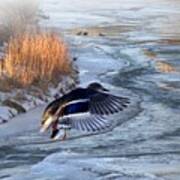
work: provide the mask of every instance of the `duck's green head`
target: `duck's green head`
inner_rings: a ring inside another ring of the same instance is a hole
[[[105,92],[110,91],[108,89],[104,88],[101,84],[97,82],[92,82],[94,83],[90,83],[87,88],[92,89],[98,91],[107,91]]]

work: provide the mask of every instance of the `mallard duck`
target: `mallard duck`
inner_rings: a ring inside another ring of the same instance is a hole
[[[91,132],[96,132],[104,130],[108,128],[112,124],[106,117],[111,114],[117,113],[124,110],[124,108],[127,108],[130,102],[129,98],[125,97],[121,97],[110,94],[108,89],[105,88],[100,84],[96,82],[88,85],[87,88],[82,88],[80,87],[75,89],[50,103],[45,109],[42,117],[41,126],[41,132],[45,132],[50,128],[52,128],[51,138],[55,138],[61,128],[64,130],[63,140],[66,139],[66,130],[73,128],[84,131]]]

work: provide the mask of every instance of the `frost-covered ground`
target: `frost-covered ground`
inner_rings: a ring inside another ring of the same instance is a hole
[[[75,131],[71,131],[69,139],[64,142],[52,142],[48,140],[48,135],[40,135],[38,132],[39,121],[43,107],[40,107],[11,121],[11,123],[0,126],[0,178],[9,180],[40,179],[60,179],[65,180],[78,179],[94,179],[103,180],[108,179],[137,180],[180,180],[180,79],[180,28],[180,2],[175,0],[158,0],[137,1],[131,0],[95,0],[88,1],[76,0],[44,0],[42,6],[50,18],[43,23],[47,25],[63,32],[65,38],[70,43],[73,56],[78,57],[77,62],[80,69],[80,79],[83,86],[94,80],[103,82],[112,92],[120,95],[124,94],[130,97],[132,102],[131,107],[126,111],[110,118],[117,121],[117,127],[106,133],[98,135],[86,135]]]

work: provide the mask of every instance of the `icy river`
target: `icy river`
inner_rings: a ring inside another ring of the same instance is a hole
[[[122,113],[112,117],[116,122],[116,127],[106,133],[97,135],[86,135],[72,130],[68,140],[63,142],[50,142],[47,135],[40,135],[38,129],[41,114],[44,107],[37,108],[23,115],[18,116],[9,123],[0,126],[0,179],[11,180],[99,180],[180,180],[180,0],[174,0],[88,0],[43,0],[42,5],[43,11],[51,18],[43,21],[43,25],[54,28],[59,31],[70,45],[70,49],[73,56],[78,57],[76,62],[79,67],[80,73],[80,82],[83,87],[91,81],[100,81],[106,86],[110,88],[113,93],[130,97],[132,102],[130,108]]]

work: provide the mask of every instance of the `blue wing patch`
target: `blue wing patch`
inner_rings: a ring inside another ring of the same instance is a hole
[[[70,104],[66,106],[65,107],[63,111],[65,112],[62,114],[66,115],[80,113],[84,113],[89,111],[89,102],[87,101],[83,102],[79,102],[72,104]]]

